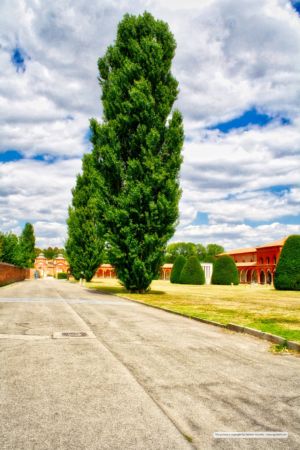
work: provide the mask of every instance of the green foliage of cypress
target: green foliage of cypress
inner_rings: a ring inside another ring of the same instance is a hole
[[[183,268],[186,262],[186,258],[184,256],[180,255],[179,254],[176,259],[172,268],[170,279],[170,282],[173,283],[180,283],[180,276]]]
[[[35,238],[33,225],[29,223],[26,223],[19,239],[18,253],[17,258],[18,265],[29,268],[33,266],[35,258]]]
[[[201,285],[205,284],[205,275],[203,270],[197,257],[196,256],[192,256],[190,257],[189,257],[184,266],[181,272],[180,279],[180,283],[182,284]]]
[[[83,156],[82,174],[77,176],[77,180],[76,185],[73,191],[72,205],[69,209],[69,216],[67,221],[68,227],[68,238],[66,244],[66,256],[70,266],[71,272],[76,279],[84,278],[88,281],[90,281],[101,262],[104,243],[104,234],[103,225],[97,221],[97,214],[99,211],[97,193],[99,190],[99,179],[93,165],[91,155],[87,154]]]
[[[140,16],[125,15],[118,28],[116,41],[98,62],[100,84],[102,88],[103,115],[103,123],[99,124],[95,119],[91,119],[91,137],[95,167],[102,179],[99,221],[105,224],[109,260],[116,268],[118,277],[128,290],[144,292],[158,273],[163,260],[166,244],[174,233],[178,217],[178,202],[180,197],[179,180],[179,172],[182,160],[181,153],[183,142],[183,129],[181,113],[171,110],[178,94],[178,84],[171,72],[171,64],[175,53],[176,43],[166,23],[155,19],[151,14],[145,13]]]
[[[277,265],[274,279],[274,283],[275,289],[280,290],[293,290],[300,291],[300,235],[290,235],[287,239],[282,249],[279,260]]]
[[[227,255],[223,255],[223,256],[218,257],[214,264],[212,278],[211,283],[215,285],[232,285],[230,284],[239,285],[239,276],[237,267],[233,258]]]

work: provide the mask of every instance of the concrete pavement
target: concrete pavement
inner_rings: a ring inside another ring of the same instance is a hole
[[[0,288],[0,338],[1,366],[0,401],[1,405],[0,448],[22,450],[67,449],[216,449],[300,449],[300,358],[288,355],[273,355],[268,352],[268,344],[248,336],[239,335],[112,296],[102,294],[62,281],[48,279],[24,282]],[[213,439],[214,431],[285,431],[289,433],[288,439]],[[85,332],[90,337],[63,337],[60,332]]]

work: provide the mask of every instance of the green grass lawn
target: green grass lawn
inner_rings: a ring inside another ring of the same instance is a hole
[[[280,336],[289,340],[300,341],[300,292],[286,291],[277,291],[269,286],[254,285],[224,286],[197,286],[172,284],[167,281],[153,281],[150,292],[143,294],[133,294],[126,291],[116,279],[105,279],[86,284],[87,286],[122,297],[126,297],[144,303],[164,308],[173,311],[179,312],[187,316],[202,318],[219,322],[223,324],[233,323],[253,328]]]

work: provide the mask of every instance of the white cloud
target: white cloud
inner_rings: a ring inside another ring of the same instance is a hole
[[[71,201],[71,190],[74,184],[75,175],[80,171],[81,165],[80,159],[72,159],[74,160],[60,161],[51,164],[29,160],[23,160],[4,164],[0,164],[1,195],[0,204],[0,229],[3,231],[12,231],[19,234],[21,230],[21,225],[24,221],[33,223],[37,239],[37,245],[43,247],[45,243],[47,245],[63,245],[66,231],[66,227],[65,223],[67,215],[67,208]]]
[[[269,224],[253,227],[243,224],[216,224],[208,227],[204,225],[193,226],[189,226],[182,230],[179,230],[174,241],[179,241],[200,242],[206,245],[213,242],[216,242],[228,250],[238,248],[262,245],[266,243],[271,242],[292,234],[300,234],[300,225],[284,224],[274,222]]]
[[[79,159],[89,145],[84,140],[90,116],[101,117],[100,89],[97,80],[97,60],[114,40],[117,24],[125,12],[140,13],[146,9],[169,23],[178,44],[173,70],[181,85],[177,106],[183,111],[186,139],[184,154],[185,159],[181,175],[183,194],[180,206],[181,220],[175,239],[194,239],[226,242],[228,247],[255,239],[261,242],[269,232],[271,237],[286,234],[297,225],[282,225],[282,233],[278,224],[283,216],[299,216],[300,120],[300,19],[288,0],[163,0],[141,0],[134,2],[127,0],[98,0],[88,3],[83,0],[62,0],[58,2],[41,2],[37,0],[3,0],[0,7],[0,153],[10,148],[19,151],[28,158],[41,154],[59,158],[71,157],[71,161],[58,161],[53,164],[27,160],[0,165],[0,229],[19,229],[21,221],[34,221],[41,244],[55,243],[64,241],[65,227],[64,222],[70,200],[70,191],[80,167]],[[232,131],[226,135],[215,131],[207,131],[204,127],[236,118],[252,107],[272,116],[285,116],[292,120],[292,125],[284,126],[278,120],[266,127]],[[17,72],[11,61],[11,52],[18,45],[27,55],[25,72]],[[207,214],[209,223],[202,226],[192,225],[198,212]],[[271,225],[251,227],[244,221],[260,221],[269,220]],[[277,185],[292,186],[280,195],[270,189]]]

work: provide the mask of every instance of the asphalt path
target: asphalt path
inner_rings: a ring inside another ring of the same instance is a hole
[[[89,290],[62,280],[47,279],[22,282],[0,288],[0,401],[1,407],[0,430],[0,450],[130,449],[147,450],[171,449],[300,449],[300,358],[290,355],[275,355],[269,352],[269,344],[249,336],[241,335],[112,296]],[[214,432],[287,432],[288,438],[214,438]]]

